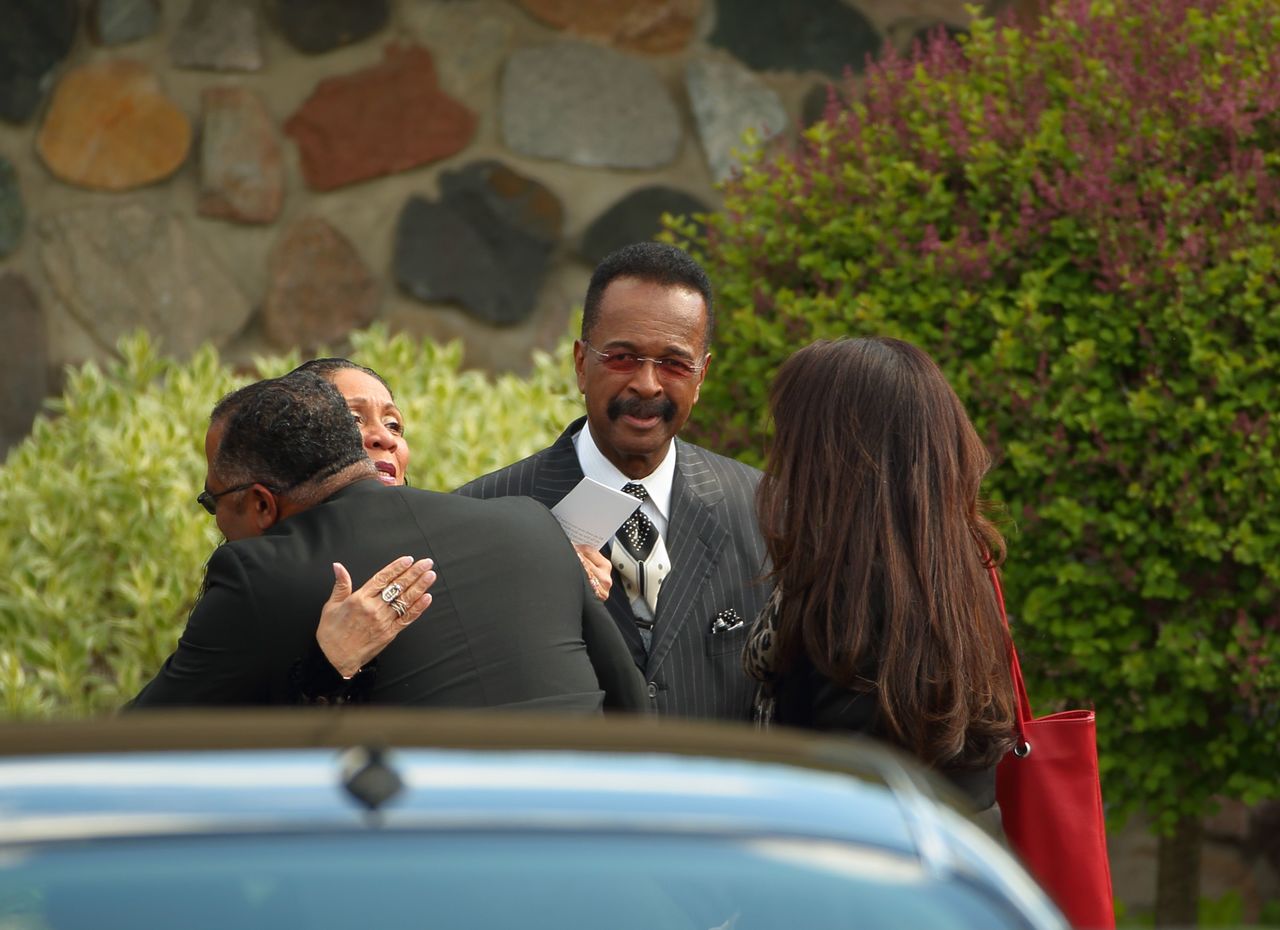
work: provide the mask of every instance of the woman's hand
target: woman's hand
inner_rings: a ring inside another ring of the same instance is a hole
[[[590,587],[599,600],[607,601],[612,585],[612,566],[609,560],[598,550],[584,544],[579,544],[574,547],[586,573]]]
[[[353,593],[350,575],[341,563],[333,563],[335,584],[331,595],[323,609],[316,635],[317,641],[325,656],[343,678],[350,678],[384,649],[402,630],[419,617],[433,600],[427,592],[436,579],[432,559],[415,560],[406,555],[390,563]]]

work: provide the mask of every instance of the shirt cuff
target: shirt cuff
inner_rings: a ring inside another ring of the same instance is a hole
[[[363,703],[369,702],[376,673],[377,659],[373,660],[349,679],[344,679],[316,643],[305,655],[294,662],[290,672],[290,684],[294,703],[308,705],[337,705]]]

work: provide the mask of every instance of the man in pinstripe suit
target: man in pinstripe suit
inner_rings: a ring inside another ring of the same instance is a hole
[[[676,438],[696,402],[710,357],[708,350],[714,321],[710,283],[703,269],[682,250],[649,241],[628,246],[606,257],[594,272],[586,296],[581,338],[574,347],[576,374],[588,415],[572,423],[553,445],[521,461],[468,483],[458,493],[476,497],[531,496],[551,508],[587,475],[615,488],[640,483],[648,494],[640,509],[654,524],[670,560],[653,612],[638,591],[631,598],[616,571],[606,604],[646,679],[654,710],[677,716],[744,720],[750,718],[753,688],[743,671],[741,655],[748,627],[770,593],[762,580],[765,551],[754,517],[753,498],[759,471]]]

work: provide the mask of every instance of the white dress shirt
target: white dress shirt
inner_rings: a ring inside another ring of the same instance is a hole
[[[665,541],[668,527],[676,460],[675,440],[671,442],[663,459],[652,473],[639,479],[629,478],[604,456],[596,444],[588,424],[572,438],[583,475],[620,491],[627,483],[637,483],[644,486],[649,496],[639,507],[652,521],[660,537]],[[652,621],[653,615],[643,597],[637,596],[631,600],[631,608],[637,617]]]
[[[675,440],[670,443],[666,456],[654,471],[647,476],[637,479],[628,478],[599,451],[587,424],[573,438],[580,466],[585,476],[620,491],[627,483],[638,483],[646,488],[649,498],[641,504],[641,508],[652,520],[660,535],[665,538],[667,533],[675,468]]]

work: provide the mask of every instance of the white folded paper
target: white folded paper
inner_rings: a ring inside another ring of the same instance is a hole
[[[573,544],[584,544],[599,549],[616,534],[618,529],[641,503],[636,497],[602,484],[585,476],[578,485],[551,510]]]

